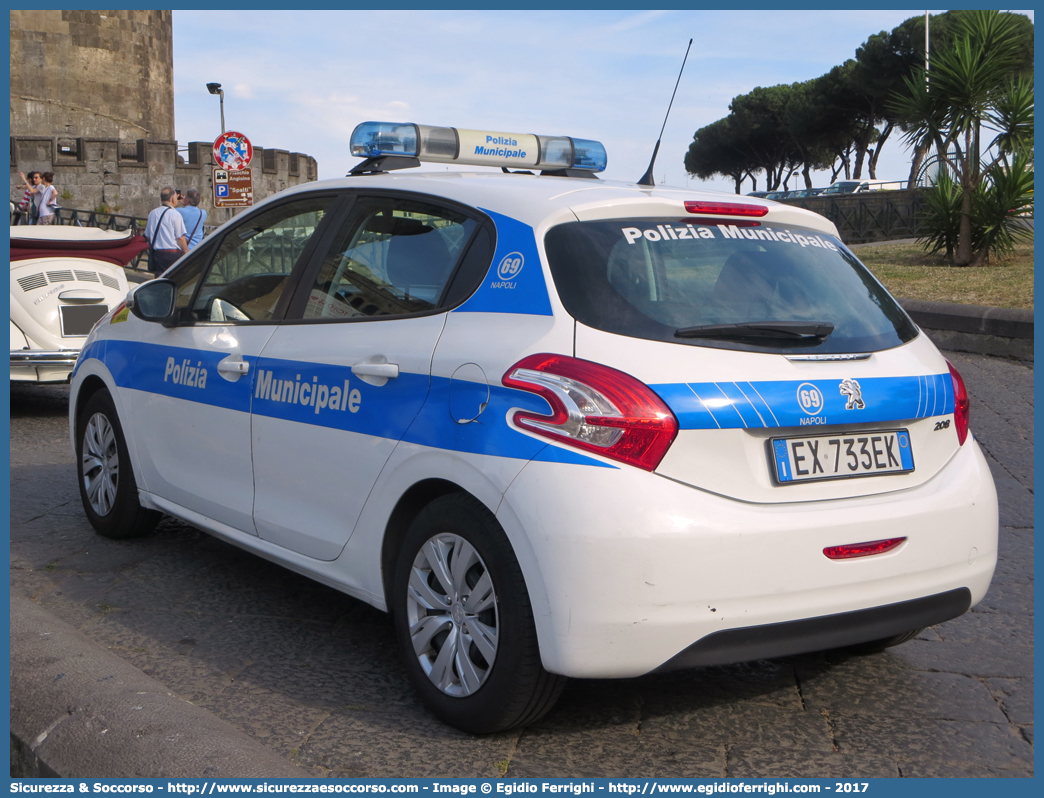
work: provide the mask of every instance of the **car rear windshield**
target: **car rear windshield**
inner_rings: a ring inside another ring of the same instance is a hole
[[[545,247],[557,289],[567,311],[581,323],[611,333],[681,344],[753,351],[830,354],[879,351],[905,343],[917,335],[917,329],[897,303],[846,247],[836,237],[793,226],[751,223],[721,224],[708,221],[667,219],[618,219],[563,224],[550,229],[545,236]]]

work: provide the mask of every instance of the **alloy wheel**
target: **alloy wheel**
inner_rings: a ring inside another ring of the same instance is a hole
[[[470,543],[458,535],[447,533],[431,537],[418,551],[411,568],[407,593],[407,619],[414,652],[425,674],[440,691],[454,697],[471,696],[485,683],[495,661],[499,639],[496,591],[485,563]]]
[[[119,478],[119,457],[115,432],[107,417],[102,413],[95,413],[89,420],[84,430],[81,460],[81,473],[87,497],[92,509],[100,516],[106,516],[112,509],[116,500]]]

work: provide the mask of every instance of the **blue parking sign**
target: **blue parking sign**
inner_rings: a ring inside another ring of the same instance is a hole
[[[226,183],[219,183],[215,185],[215,198],[225,198],[229,197],[229,185]]]

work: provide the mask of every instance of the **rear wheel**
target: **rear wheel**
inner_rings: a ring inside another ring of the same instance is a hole
[[[523,576],[507,537],[491,512],[475,498],[465,494],[450,494],[436,499],[421,511],[408,530],[396,568],[392,598],[396,630],[410,676],[423,701],[442,721],[473,734],[494,732],[533,722],[552,708],[567,680],[542,668],[531,607]]]
[[[96,392],[88,399],[78,417],[76,438],[80,496],[88,520],[99,534],[112,539],[125,539],[141,536],[152,530],[161,518],[161,513],[141,507],[125,440],[114,404],[108,392],[104,389]]]

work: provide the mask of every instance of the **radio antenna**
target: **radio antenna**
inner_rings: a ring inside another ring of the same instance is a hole
[[[654,187],[655,185],[653,174],[653,169],[664,130],[670,113],[680,80],[691,46],[693,40],[690,38],[683,62],[674,89],[659,137],[656,143],[649,166],[646,172],[638,182],[638,185]]]

